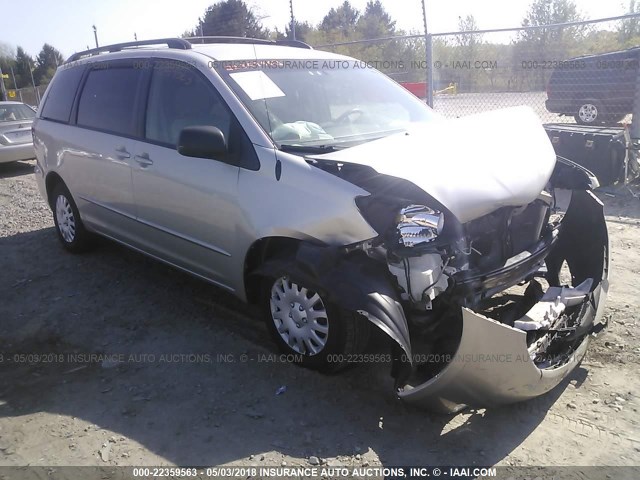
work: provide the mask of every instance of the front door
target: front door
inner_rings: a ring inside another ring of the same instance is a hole
[[[179,154],[176,149],[181,130],[187,126],[209,125],[218,127],[231,145],[234,120],[233,116],[204,75],[192,67],[172,60],[168,65],[158,60],[153,69],[148,98],[145,126],[145,139],[139,143],[133,159],[133,185],[138,215],[139,228],[146,229],[145,249],[165,260],[232,290],[231,281],[236,224],[239,213],[237,198],[239,167],[221,160],[187,157]]]

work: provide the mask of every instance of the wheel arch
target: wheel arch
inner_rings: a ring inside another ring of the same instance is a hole
[[[265,237],[254,241],[247,251],[245,257],[243,270],[245,295],[248,303],[255,304],[259,302],[260,288],[260,276],[251,274],[267,261],[285,253],[294,256],[302,240],[288,237]]]
[[[572,98],[572,101],[575,109],[579,107],[586,102],[594,100],[598,102],[602,102],[602,96],[596,92],[587,91],[583,92],[585,91],[576,93]]]
[[[66,188],[66,184],[60,175],[57,172],[53,171],[47,174],[45,181],[46,192],[47,196],[47,200],[50,206],[52,206],[52,193],[56,186],[60,184],[64,185]]]
[[[343,247],[316,244],[302,240],[294,241],[296,245],[283,256],[277,254],[282,251],[282,242],[266,248],[257,243],[256,250],[252,254],[254,259],[265,259],[261,261],[254,260],[256,268],[246,270],[245,277],[254,278],[254,289],[266,277],[278,277],[286,274],[295,282],[307,286],[320,294],[325,300],[338,307],[361,316],[372,323],[388,336],[395,353],[392,374],[398,382],[408,379],[412,369],[410,335],[406,316],[397,291],[390,278],[390,274],[386,265],[369,258],[362,252],[346,252]],[[272,256],[264,258],[260,256],[260,252]]]

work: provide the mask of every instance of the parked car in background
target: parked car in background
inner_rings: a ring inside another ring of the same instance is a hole
[[[546,108],[550,112],[574,117],[577,123],[594,125],[616,123],[632,112],[634,95],[637,81],[640,47],[626,50],[578,57],[557,63],[548,82]]]
[[[31,128],[36,113],[32,108],[25,104],[19,102],[7,101],[2,101],[0,104],[0,163],[4,163],[31,159],[35,158]]]
[[[357,60],[337,54],[254,39],[204,38],[192,44],[185,38],[126,43],[78,53],[60,67],[48,88],[34,125],[35,177],[42,195],[51,207],[59,240],[70,253],[88,249],[92,234],[100,234],[210,282],[259,307],[276,345],[305,366],[331,372],[355,363],[382,362],[389,365],[401,398],[440,409],[455,410],[465,403],[484,406],[526,400],[551,390],[581,362],[592,334],[598,330],[608,287],[608,237],[601,203],[589,190],[598,184],[587,170],[557,157],[537,115],[527,106],[446,121],[413,95],[377,70],[357,68]],[[364,354],[370,331],[376,327],[387,340],[388,351],[375,357]],[[556,189],[571,198],[567,211],[557,208]]]

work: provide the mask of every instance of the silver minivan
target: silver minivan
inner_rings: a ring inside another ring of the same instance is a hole
[[[46,93],[34,125],[35,173],[42,195],[51,206],[59,239],[69,252],[87,251],[95,234],[104,236],[201,278],[261,308],[272,336],[282,351],[294,354],[304,366],[332,373],[354,363],[388,362],[400,398],[451,412],[465,405],[487,406],[524,400],[548,392],[578,365],[601,321],[608,285],[609,249],[602,205],[590,190],[598,185],[590,171],[557,157],[535,113],[525,106],[447,121],[403,88],[364,62],[311,48],[301,43],[206,37],[197,39],[165,39],[114,45],[75,54],[57,72]],[[384,349],[368,347],[368,340],[376,328],[388,342]]]

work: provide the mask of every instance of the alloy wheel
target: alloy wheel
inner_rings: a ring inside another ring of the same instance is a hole
[[[585,123],[593,123],[597,119],[598,115],[598,110],[597,106],[591,103],[584,103],[579,109],[578,114],[580,119]]]

